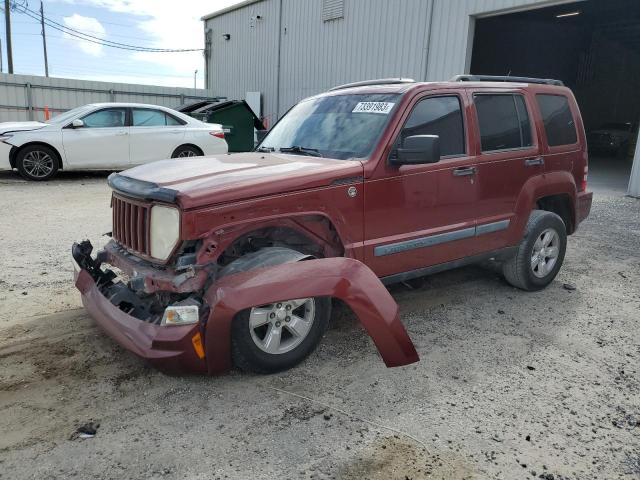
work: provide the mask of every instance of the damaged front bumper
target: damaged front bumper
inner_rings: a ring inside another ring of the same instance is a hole
[[[231,324],[238,313],[246,309],[296,298],[329,297],[340,299],[350,307],[374,342],[387,367],[403,366],[420,360],[414,346],[399,318],[398,306],[375,274],[361,262],[347,258],[317,259],[260,268],[223,277],[207,288],[203,295],[200,322],[192,325],[168,326],[157,324],[157,314],[143,304],[137,306],[135,299],[125,300],[128,295],[137,295],[127,285],[114,282],[115,275],[111,270],[100,268],[106,259],[115,257],[113,252],[99,251],[95,261],[91,256],[92,247],[89,241],[73,245],[72,252],[75,263],[75,281],[86,309],[107,334],[127,349],[164,370],[183,370],[221,374],[232,368],[231,353]],[[157,285],[157,278],[145,278],[145,286]]]
[[[201,342],[203,332],[200,324],[173,326],[163,326],[142,320],[116,306],[104,293],[115,276],[110,270],[103,271],[100,267],[101,262],[93,260],[91,256],[91,244],[83,242],[72,246],[72,255],[74,262],[74,275],[75,285],[81,293],[82,301],[85,308],[98,325],[112,338],[123,347],[142,358],[147,360],[160,369],[166,371],[184,371],[207,372],[205,359],[198,354],[198,346]],[[126,289],[124,284],[121,288]]]

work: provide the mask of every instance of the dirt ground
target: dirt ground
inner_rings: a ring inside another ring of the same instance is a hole
[[[82,309],[71,280],[70,245],[74,240],[90,238],[96,245],[106,242],[100,235],[110,229],[109,192],[103,175],[66,175],[45,184],[27,183],[5,172],[0,181],[0,479],[98,478],[229,479],[265,478],[428,479],[640,479],[640,201],[606,189],[596,195],[591,216],[571,239],[565,264],[554,284],[542,292],[526,293],[510,287],[492,270],[472,266],[391,288],[421,359],[418,364],[387,370],[354,316],[341,309],[319,349],[298,368],[273,376],[257,376],[234,372],[223,377],[164,376],[118,346],[98,330]],[[95,438],[71,438],[77,427],[89,421],[100,423]],[[575,291],[562,288],[565,283],[574,284]]]

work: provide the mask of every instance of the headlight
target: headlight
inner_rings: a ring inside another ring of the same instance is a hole
[[[12,136],[11,134],[2,134],[4,135],[0,135],[0,142],[4,142],[9,139],[13,137]]]
[[[150,253],[152,257],[161,260],[166,260],[170,255],[179,239],[180,231],[180,212],[175,208],[160,206],[157,205],[152,207],[151,212],[150,241]]]
[[[192,305],[190,306],[169,306],[165,310],[161,324],[167,326],[173,326],[192,324],[199,322],[199,311],[198,306]]]

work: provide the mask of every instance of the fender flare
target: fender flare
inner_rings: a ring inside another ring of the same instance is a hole
[[[316,259],[267,267],[226,276],[215,283],[206,292],[204,298],[210,310],[205,329],[205,352],[209,374],[220,374],[232,368],[231,353],[231,323],[238,312],[251,307],[296,298],[325,296],[338,298],[349,305],[376,346],[387,367],[402,366],[419,361],[418,354],[399,317],[398,306],[390,294],[374,273],[366,265],[354,259],[338,257],[335,258]]]
[[[572,214],[575,214],[576,185],[571,173],[562,171],[554,171],[535,176],[528,179],[521,190],[516,202],[512,241],[517,243],[522,237],[531,212],[536,208],[536,202],[538,199],[552,195],[559,195],[566,194],[570,198]]]

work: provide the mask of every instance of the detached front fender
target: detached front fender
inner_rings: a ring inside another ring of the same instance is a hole
[[[292,299],[312,297],[334,297],[342,300],[350,306],[375,344],[387,367],[401,366],[416,362],[419,358],[414,346],[399,318],[398,306],[375,274],[361,262],[348,258],[327,258],[285,264],[248,271],[222,278],[207,290],[205,299],[211,310],[206,326],[205,341],[207,365],[210,374],[223,373],[231,368],[231,323],[238,312],[251,307]]]

